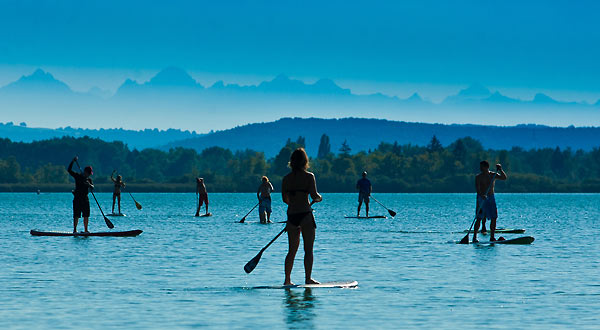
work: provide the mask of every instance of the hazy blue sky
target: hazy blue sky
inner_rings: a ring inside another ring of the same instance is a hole
[[[477,82],[520,96],[532,95],[534,91],[542,91],[563,99],[587,99],[594,101],[600,98],[600,2],[596,1],[312,1],[147,1],[48,1],[0,0],[0,86],[37,67],[45,68],[77,89],[86,89],[95,85],[113,90],[127,77],[145,80],[158,70],[173,64],[189,71],[201,82],[208,83],[220,79],[232,82],[252,83],[282,73],[305,80],[327,77],[358,92],[381,90],[391,94],[404,96],[416,91],[434,98],[465,85]]]

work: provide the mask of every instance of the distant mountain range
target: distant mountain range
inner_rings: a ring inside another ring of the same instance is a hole
[[[522,123],[531,123],[555,126],[600,126],[600,100],[594,104],[558,101],[540,92],[531,101],[512,98],[477,84],[471,86],[437,104],[423,99],[416,93],[405,99],[378,93],[367,95],[357,95],[328,79],[321,79],[311,84],[282,75],[256,85],[246,86],[217,82],[210,86],[201,85],[182,69],[170,67],[161,71],[148,81],[143,83],[127,79],[113,95],[99,88],[93,88],[86,92],[75,92],[66,84],[40,69],[31,74],[0,88],[0,110],[4,121],[27,122],[31,125],[61,127],[66,125],[85,128],[118,127],[133,129],[142,129],[147,127],[178,128],[204,132],[255,122],[270,122],[282,117],[325,118],[356,117],[432,123],[462,123],[498,125],[516,125]]]

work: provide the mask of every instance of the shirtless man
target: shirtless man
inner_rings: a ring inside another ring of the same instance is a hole
[[[477,196],[476,217],[477,219],[474,226],[473,242],[478,242],[477,237],[477,233],[479,229],[480,222],[486,218],[490,219],[490,241],[495,241],[496,220],[498,216],[494,193],[494,178],[498,180],[507,180],[507,175],[503,170],[501,164],[496,164],[497,171],[493,172],[489,170],[490,164],[486,161],[480,161],[480,172],[476,177],[475,181]]]
[[[258,189],[257,193],[257,197],[259,202],[259,214],[261,223],[272,223],[270,216],[272,212],[271,205],[271,193],[274,189],[267,176],[262,176],[262,182]]]
[[[73,232],[76,234],[79,218],[83,216],[84,228],[84,232],[88,234],[88,225],[90,213],[90,208],[88,196],[89,189],[95,189],[91,177],[93,171],[91,166],[86,166],[83,172],[79,173],[72,170],[73,164],[78,161],[78,157],[74,157],[67,169],[68,173],[75,179],[75,190],[73,190],[74,199],[73,200]]]
[[[199,216],[199,213],[202,205],[205,204],[206,211],[206,215],[208,215],[209,214],[208,209],[208,204],[209,204],[206,187],[205,186],[203,178],[198,178],[196,179],[197,183],[197,188],[196,192],[198,199],[198,207],[195,216]]]

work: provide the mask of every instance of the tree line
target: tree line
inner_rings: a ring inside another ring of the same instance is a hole
[[[518,146],[507,150],[484,149],[479,141],[469,137],[461,138],[444,147],[434,135],[427,146],[393,143],[382,143],[372,151],[353,153],[351,146],[345,141],[339,147],[331,146],[328,135],[322,134],[317,157],[311,159],[311,170],[316,174],[319,190],[325,192],[354,192],[356,182],[362,172],[367,170],[375,192],[474,192],[474,176],[478,171],[480,160],[487,160],[492,164],[501,162],[510,178],[506,181],[497,183],[499,192],[600,192],[600,147],[589,151],[554,148],[524,150]],[[261,176],[268,175],[276,188],[280,185],[281,179],[289,171],[287,164],[292,150],[305,145],[305,138],[301,136],[294,140],[289,139],[274,158],[266,159],[263,152],[249,150],[233,152],[219,147],[211,147],[197,153],[194,149],[176,148],[165,151],[156,149],[130,150],[123,142],[106,142],[99,139],[65,137],[27,143],[0,139],[0,190],[16,190],[20,187],[44,186],[46,190],[66,191],[70,185],[70,180],[65,167],[74,155],[78,155],[82,166],[93,165],[95,183],[109,185],[109,175],[115,168],[129,185],[139,191],[171,191],[170,187],[181,187],[177,190],[193,191],[195,177],[204,177],[209,191],[230,192],[254,192],[259,184]]]

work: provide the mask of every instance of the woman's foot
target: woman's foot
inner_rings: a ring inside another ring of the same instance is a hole
[[[293,282],[289,281],[284,281],[284,284],[282,285],[287,286],[294,286],[295,284]]]
[[[311,278],[310,278],[306,280],[305,283],[306,284],[319,284],[321,283]]]

